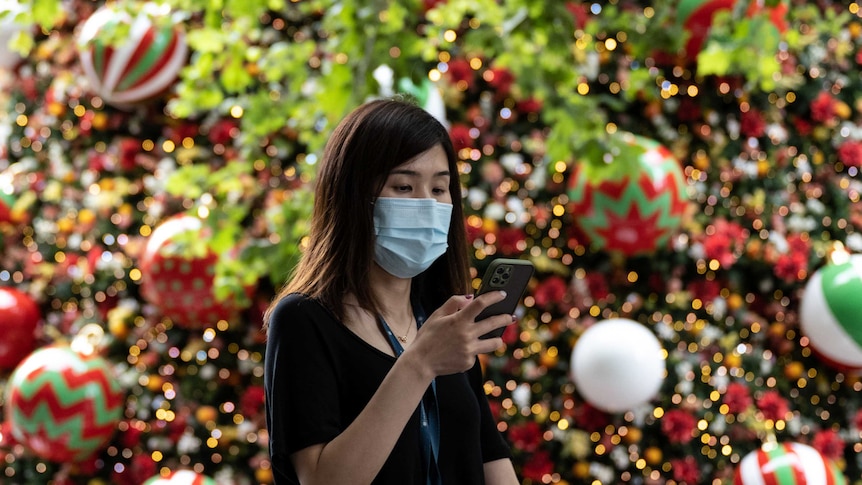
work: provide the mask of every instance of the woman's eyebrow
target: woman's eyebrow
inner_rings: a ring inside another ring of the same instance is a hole
[[[397,169],[390,172],[390,174],[396,174],[412,176],[419,176],[420,174],[418,171],[406,169]],[[433,174],[433,177],[447,177],[452,175],[448,169],[444,171],[440,171]]]

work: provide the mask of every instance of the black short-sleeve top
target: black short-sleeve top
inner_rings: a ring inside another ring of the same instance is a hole
[[[282,299],[274,309],[269,324],[265,361],[266,416],[275,485],[298,484],[290,459],[291,454],[311,445],[329,442],[350,424],[363,409],[395,362],[395,358],[373,347],[348,329],[317,301],[301,294],[292,294]],[[468,372],[437,377],[436,382],[440,427],[439,467],[444,484],[473,485],[484,484],[483,463],[510,456],[510,449],[498,431],[484,392],[482,371],[478,361]],[[419,434],[418,406],[387,460],[373,482],[382,485],[425,485]]]

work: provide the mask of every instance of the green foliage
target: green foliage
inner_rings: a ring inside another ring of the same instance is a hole
[[[625,480],[681,483],[669,461],[693,456],[705,482],[716,482],[762,437],[747,427],[760,418],[748,410],[734,423],[719,412],[720,378],[740,378],[757,394],[774,388],[793,395],[804,433],[785,428],[783,437],[807,439],[823,425],[817,416],[826,408],[847,432],[850,413],[860,408],[850,385],[839,386],[834,403],[814,406],[810,392],[828,392],[822,381],[799,386],[781,377],[781,366],[800,362],[825,376],[793,327],[801,280],[778,276],[781,242],[803,233],[812,246],[804,270],[820,265],[830,243],[847,239],[859,222],[857,173],[840,161],[839,148],[858,138],[860,78],[855,57],[862,40],[847,27],[859,22],[846,8],[821,10],[818,5],[794,5],[789,20],[803,26],[777,36],[767,15],[746,16],[747,1],[716,15],[708,40],[697,59],[683,58],[687,34],[674,16],[677,1],[539,2],[528,0],[449,0],[425,12],[423,1],[168,0],[188,36],[191,56],[167,96],[130,110],[93,103],[73,78],[73,26],[62,21],[64,3],[96,7],[95,3],[32,0],[21,22],[38,21],[44,32],[17,35],[11,45],[34,55],[15,76],[31,76],[11,91],[9,162],[45,176],[16,179],[15,204],[26,206],[33,217],[19,239],[0,238],[0,278],[24,280],[46,295],[52,325],[79,310],[83,319],[97,319],[114,298],[135,301],[134,249],[164,217],[183,212],[203,217],[205,231],[179,237],[175,250],[194,255],[216,252],[215,295],[238,303],[247,314],[202,338],[196,329],[168,328],[140,306],[128,311],[129,336],[117,336],[113,356],[128,369],[132,402],[148,438],[104,458],[104,463],[128,465],[128,450],[146,458],[159,443],[166,468],[181,461],[253,472],[249,456],[265,456],[261,423],[241,422],[253,431],[210,449],[214,423],[182,423],[180,431],[208,443],[192,453],[161,445],[169,421],[147,413],[183,412],[183,397],[229,410],[241,404],[245,386],[260,384],[260,343],[255,312],[282,285],[302,253],[309,227],[316,163],[330,132],[345,113],[382,91],[373,72],[384,64],[393,70],[393,89],[419,98],[433,78],[445,99],[448,121],[467,132],[459,155],[476,269],[500,255],[531,258],[538,269],[533,298],[509,347],[488,357],[489,386],[510,431],[525,423],[539,426],[534,450],[515,449],[515,464],[525,477],[543,452],[553,455],[552,474],[524,479],[526,483],[604,481]],[[632,169],[636,154],[613,134],[631,131],[664,142],[686,167],[693,205],[679,236],[655,255],[623,258],[584,241],[567,206],[566,179],[576,162],[602,180]],[[565,356],[586,326],[601,317],[629,315],[661,332],[668,354],[668,382],[657,400],[663,411],[683,407],[707,425],[690,444],[670,444],[656,415],[598,416],[612,424],[596,429],[569,378]],[[44,483],[57,467],[40,474],[30,461],[22,459],[6,467],[28,483]],[[812,108],[822,93],[834,98],[834,112],[812,121]],[[160,379],[171,375],[184,396],[167,398]],[[527,385],[529,404],[514,404],[511,383]],[[243,416],[225,410],[217,427],[237,425]],[[700,286],[721,285],[711,303],[702,299]],[[662,463],[643,463],[649,448],[663,451]],[[126,32],[119,27],[105,38],[121,41]],[[91,270],[86,258],[104,248]],[[847,468],[859,475],[860,464],[848,458]],[[216,364],[227,377],[211,378]],[[574,475],[587,463],[589,478]],[[572,15],[570,7],[583,7],[583,17]],[[553,298],[555,276],[562,296]],[[723,226],[739,226],[742,237]],[[720,357],[740,358],[736,366]]]
[[[775,56],[781,38],[780,34],[769,18],[764,15],[757,15],[752,18],[735,19],[730,12],[723,11],[716,13],[710,33],[710,40],[698,57],[698,74],[703,76],[737,74],[743,75],[750,83],[756,84],[759,89],[766,91],[775,89],[775,79],[781,68]]]

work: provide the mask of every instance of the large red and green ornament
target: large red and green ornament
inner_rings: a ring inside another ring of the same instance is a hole
[[[36,331],[42,316],[40,309],[32,297],[24,292],[12,287],[0,287],[0,337],[0,371],[11,371],[26,357],[34,350],[36,343]]]
[[[171,472],[165,476],[157,475],[146,480],[142,485],[216,485],[216,481],[212,478],[195,472],[191,470],[179,470]]]
[[[160,310],[163,315],[171,319],[176,325],[187,328],[197,328],[214,325],[220,320],[229,320],[235,316],[239,308],[232,299],[221,300],[216,297],[214,288],[215,270],[219,257],[207,244],[202,219],[187,215],[170,217],[155,228],[149,237],[139,261],[139,268],[141,272],[141,294],[145,300]]]
[[[677,22],[688,35],[685,47],[686,57],[694,62],[702,49],[711,28],[714,15],[721,10],[730,11],[736,7],[737,0],[680,0],[676,10]],[[748,4],[746,15],[750,17],[764,13],[768,14],[771,23],[775,28],[775,34],[779,35],[787,30],[788,26],[786,20],[788,8],[784,0],[743,0]]]
[[[94,353],[84,354],[67,345],[58,344],[37,349],[21,362],[13,372],[6,387],[5,412],[14,439],[39,458],[58,463],[75,463],[84,461],[102,450],[111,439],[123,415],[125,400],[125,392],[114,375],[113,370],[106,360]]]
[[[855,371],[862,370],[862,297],[862,255],[858,254],[849,255],[845,252],[836,252],[828,263],[814,272],[806,284],[800,306],[800,329],[803,336],[807,337],[815,354],[828,365],[840,371]]]
[[[105,5],[94,12],[83,25],[77,37],[77,44],[81,65],[92,92],[111,104],[122,107],[153,99],[169,88],[175,81],[182,67],[186,64],[188,48],[183,27],[177,24],[165,7],[146,1],[135,11],[113,4]]]
[[[688,204],[685,179],[680,163],[667,148],[657,141],[629,133],[621,132],[610,137],[603,147],[594,150],[575,165],[568,181],[568,192],[573,219],[597,249],[626,256],[648,255],[665,246],[673,233],[681,226]]]
[[[751,452],[743,458],[736,470],[733,485],[792,485],[807,484],[830,485],[847,485],[847,480],[835,463],[826,458],[813,448],[807,445],[795,442],[779,443],[770,442],[765,444],[759,449]]]

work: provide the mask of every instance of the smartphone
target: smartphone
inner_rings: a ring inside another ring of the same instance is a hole
[[[494,315],[506,314],[510,315],[514,313],[525,292],[534,270],[533,264],[527,260],[499,258],[492,261],[484,274],[476,296],[492,291],[505,290],[507,295],[505,299],[486,307],[474,320],[479,321]],[[502,327],[481,336],[480,338],[500,337],[504,331],[506,327]]]

